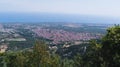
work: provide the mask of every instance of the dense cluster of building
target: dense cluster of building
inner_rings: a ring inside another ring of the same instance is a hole
[[[84,33],[70,32],[62,30],[58,30],[52,29],[53,30],[48,29],[39,28],[31,30],[36,33],[38,36],[51,40],[53,40],[53,44],[56,44],[67,41],[73,41],[82,40],[86,41],[87,40],[100,38],[102,36],[99,34],[88,33]]]

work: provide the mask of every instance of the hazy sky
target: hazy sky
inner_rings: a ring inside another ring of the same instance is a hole
[[[120,0],[0,0],[0,13],[6,12],[9,13],[7,12],[11,13],[9,12],[15,13],[13,12],[20,13],[18,12],[23,13],[43,13],[41,12],[49,13],[53,13],[68,14],[80,14],[91,15],[106,16],[116,17],[120,17]]]

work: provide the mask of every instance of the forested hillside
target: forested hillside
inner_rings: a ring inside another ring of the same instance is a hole
[[[98,41],[99,40],[91,40],[89,45],[86,48],[86,50],[84,50],[84,53],[81,53],[74,48],[68,48],[73,50],[70,51],[74,51],[71,53],[77,53],[76,55],[69,58],[67,56],[63,58],[60,54],[52,52],[50,52],[48,47],[44,41],[37,40],[32,48],[24,49],[26,50],[14,51],[9,51],[0,54],[0,67],[120,67],[120,27],[119,25],[107,29],[107,33],[102,39]],[[78,50],[79,48],[79,46],[76,45]]]

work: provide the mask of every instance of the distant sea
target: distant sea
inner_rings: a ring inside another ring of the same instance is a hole
[[[92,16],[88,15],[90,16],[84,15],[76,15],[70,14],[72,15],[68,14],[57,14],[43,13],[40,14],[39,12],[39,14],[35,13],[0,13],[0,23],[9,23],[7,22],[12,23],[14,22],[19,23],[17,22],[22,23],[27,23],[25,22],[29,23],[27,22],[32,23],[47,22],[65,22],[80,23],[100,23],[105,24],[103,23],[110,24],[120,23],[120,20],[119,19],[104,17],[94,16]]]

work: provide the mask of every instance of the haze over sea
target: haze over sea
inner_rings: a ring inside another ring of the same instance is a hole
[[[33,13],[3,13],[1,14],[0,15],[0,22],[3,23],[12,22],[10,23],[15,22],[26,23],[31,22],[32,23],[47,22],[63,22],[78,23],[96,23],[100,24],[98,23],[105,24],[115,24],[116,22],[116,24],[120,23],[120,20],[115,18],[106,17],[98,16],[87,15],[83,15],[69,14],[62,14],[48,13],[37,13],[39,14],[35,13],[31,14]]]

